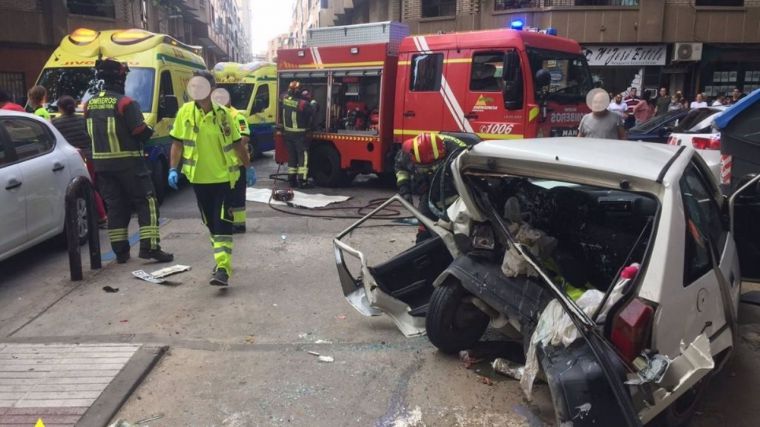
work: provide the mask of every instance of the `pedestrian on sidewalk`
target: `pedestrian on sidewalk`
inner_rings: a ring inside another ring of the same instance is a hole
[[[745,96],[745,94],[737,87],[735,87],[732,92],[731,98],[730,100],[730,104],[733,104],[737,102]]]
[[[241,164],[245,169],[249,177],[253,174],[247,149],[241,143],[240,130],[229,109],[211,101],[211,92],[215,85],[215,80],[211,72],[205,71],[195,71],[195,75],[189,82],[188,91],[195,102],[184,103],[178,112],[170,134],[173,140],[168,181],[170,187],[177,189],[179,177],[177,169],[182,159],[182,172],[193,186],[203,222],[209,229],[215,263],[210,284],[216,286],[227,286],[232,273],[233,227],[233,217],[230,206],[233,190],[241,172]]]
[[[624,120],[626,113],[626,105],[622,101],[622,94],[618,94],[613,97],[614,98],[608,107],[608,110],[619,115]]]
[[[21,112],[25,112],[24,108],[16,103],[12,102],[11,97],[7,91],[0,89],[0,110],[7,110]]]
[[[29,89],[27,94],[28,98],[28,105],[26,109],[27,112],[38,116],[50,121],[50,115],[44,105],[46,103],[47,91],[45,87],[37,85]]]
[[[609,102],[609,96],[603,89],[593,89],[587,96],[587,103],[592,112],[583,116],[579,124],[579,137],[584,137],[608,139],[625,139],[625,131],[623,127],[623,123],[619,115],[608,110]]]
[[[659,90],[659,95],[656,101],[656,110],[655,115],[658,116],[665,114],[668,111],[671,101],[667,88],[663,87]]]
[[[84,116],[92,143],[92,156],[101,192],[109,209],[108,234],[117,262],[123,264],[130,258],[130,246],[128,238],[128,229],[133,207],[137,212],[140,242],[139,257],[167,263],[173,260],[173,254],[162,251],[159,243],[158,206],[150,170],[147,165],[143,151],[143,144],[149,140],[153,131],[145,122],[138,102],[125,95],[125,83],[129,69],[126,63],[107,58],[97,60],[95,66],[96,78],[103,81],[102,88],[84,105]]]
[[[668,109],[669,113],[671,111],[676,111],[684,109],[683,103],[681,98],[677,92],[676,94],[671,96],[671,100]]]
[[[645,98],[640,100],[634,108],[635,125],[639,125],[647,121],[653,117],[655,113],[656,103],[658,101],[656,98],[645,96]]]
[[[704,95],[703,97],[702,93],[697,93],[695,101],[691,102],[690,106],[690,109],[704,108],[708,106],[707,102],[704,99]]]
[[[637,88],[631,86],[627,94],[623,99],[623,101],[626,105],[626,116],[624,124],[625,125],[625,129],[629,129],[635,125],[634,107],[639,103],[640,99],[637,94]]]
[[[65,95],[60,97],[57,103],[58,109],[61,114],[52,121],[53,124],[69,143],[78,149],[85,160],[86,166],[90,175],[93,186],[97,185],[93,162],[91,144],[91,140],[87,130],[86,122],[83,116],[76,114],[76,102],[71,96]],[[99,224],[102,227],[107,224],[107,218],[103,199],[96,189],[94,192],[96,209],[98,210]]]
[[[718,95],[711,105],[712,106],[721,106],[725,105],[725,96],[721,94],[722,95]]]

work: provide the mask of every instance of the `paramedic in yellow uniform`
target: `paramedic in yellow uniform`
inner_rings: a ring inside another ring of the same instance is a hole
[[[227,286],[232,269],[231,263],[233,244],[233,218],[229,204],[234,186],[239,177],[241,165],[248,169],[251,163],[246,148],[241,143],[240,130],[231,113],[227,108],[211,101],[211,89],[216,85],[213,76],[208,71],[196,71],[189,84],[188,91],[196,101],[185,103],[179,110],[170,134],[173,140],[168,181],[172,188],[177,188],[179,178],[177,169],[182,161],[182,172],[193,187],[204,224],[208,227],[213,248],[213,254],[216,264],[209,284],[217,286]],[[207,86],[202,90],[196,90],[201,82]]]
[[[240,166],[240,176],[235,184],[230,204],[233,218],[233,234],[241,234],[246,232],[246,187],[251,186],[255,184],[255,173],[253,181],[247,172],[245,166]],[[244,114],[228,104],[227,107],[229,108],[236,126],[238,127],[241,138],[240,144],[245,147],[250,159],[250,153],[248,149],[250,137],[250,131],[247,119]]]

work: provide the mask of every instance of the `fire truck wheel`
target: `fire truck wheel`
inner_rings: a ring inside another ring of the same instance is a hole
[[[323,187],[338,187],[350,184],[350,175],[340,168],[340,155],[332,145],[326,144],[321,144],[311,148],[310,153],[309,168],[312,176],[316,184]]]

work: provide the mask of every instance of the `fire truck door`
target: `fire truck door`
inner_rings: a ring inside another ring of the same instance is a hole
[[[503,68],[505,56],[505,51],[472,51],[468,82],[461,83],[466,86],[466,100],[463,106],[466,118],[475,132],[483,139],[505,139],[522,137],[524,126],[524,114],[522,109],[509,110],[505,109]]]
[[[444,103],[441,92],[444,64],[446,53],[442,52],[433,52],[431,53],[420,53],[411,55],[407,78],[408,83],[405,89],[405,94],[402,115],[402,123],[403,140],[413,136],[423,131],[434,131],[449,130],[442,128],[442,118]]]

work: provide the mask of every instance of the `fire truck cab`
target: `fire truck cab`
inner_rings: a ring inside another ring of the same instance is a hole
[[[445,132],[459,135],[467,140],[517,139],[531,137],[576,135],[580,118],[589,111],[584,101],[586,94],[593,86],[592,78],[579,44],[572,40],[536,31],[507,29],[432,35],[408,36],[408,27],[398,23],[386,22],[309,30],[307,47],[278,51],[278,79],[281,92],[295,79],[312,92],[320,107],[313,120],[312,144],[310,150],[310,173],[320,187],[347,184],[356,173],[393,174],[393,159],[402,141],[423,132]],[[275,160],[280,163],[288,161],[282,131],[277,131]]]

